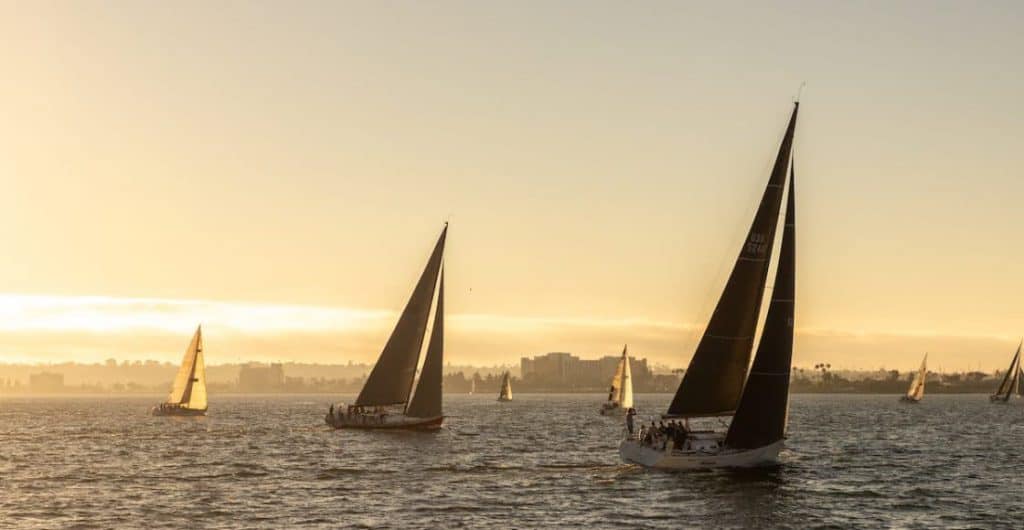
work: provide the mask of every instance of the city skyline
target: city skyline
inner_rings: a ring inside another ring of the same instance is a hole
[[[0,180],[0,242],[9,258],[0,262],[0,361],[134,358],[177,362],[195,325],[206,325],[211,358],[331,362],[337,358],[373,362],[444,220],[452,225],[447,257],[448,358],[456,363],[494,364],[547,350],[613,354],[625,342],[658,364],[686,366],[747,226],[795,94],[807,81],[794,153],[799,182],[795,364],[829,363],[839,367],[913,369],[924,352],[945,369],[1002,369],[1024,330],[1017,209],[1024,192],[1024,153],[1015,146],[1023,123],[1019,4],[836,5],[786,1],[769,6],[652,3],[640,8],[610,3],[481,6],[457,1],[428,7],[324,3],[316,9],[289,9],[286,5],[178,6],[143,2],[115,6],[11,4],[0,5],[0,27],[13,50],[0,63],[11,82],[0,86]]]

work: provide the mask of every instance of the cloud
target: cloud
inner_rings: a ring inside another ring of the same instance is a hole
[[[349,308],[176,299],[0,295],[0,361],[17,362],[101,361],[106,358],[178,361],[195,326],[202,322],[210,364],[245,361],[371,362],[377,357],[398,315],[393,311]],[[446,361],[459,364],[517,364],[520,357],[564,350],[587,358],[615,354],[627,343],[634,354],[675,368],[687,365],[700,337],[701,325],[640,318],[602,319],[555,316],[525,316],[482,314],[449,314],[446,323]],[[1012,337],[964,336],[931,332],[850,331],[821,328],[798,328],[794,360],[798,366],[826,362],[838,368],[877,368],[914,369],[927,350],[931,367],[952,370],[1005,368],[1016,344]]]

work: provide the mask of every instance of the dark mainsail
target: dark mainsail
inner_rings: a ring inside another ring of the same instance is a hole
[[[794,174],[791,169],[784,228],[775,282],[763,330],[754,360],[740,402],[726,436],[725,446],[737,449],[752,449],[769,445],[783,439],[787,418],[794,331],[795,271],[795,219]]]
[[[405,404],[408,400],[417,367],[435,290],[442,262],[447,228],[446,224],[439,238],[424,270],[401,316],[356,401],[357,406],[370,406]]]
[[[690,417],[729,415],[735,411],[743,390],[751,355],[783,194],[783,188],[789,163],[799,104],[795,103],[794,107],[768,183],[742,249],[702,338],[668,410],[667,416]]]
[[[1017,350],[1011,362],[1010,366],[995,393],[992,397],[1003,401],[1008,401],[1014,389],[1014,381],[1017,377],[1017,373],[1020,369],[1020,359],[1022,346],[1024,346],[1024,340]]]
[[[415,392],[406,411],[407,416],[423,418],[430,418],[442,415],[443,354],[444,346],[444,274],[442,269],[438,292],[434,320],[425,360]]]

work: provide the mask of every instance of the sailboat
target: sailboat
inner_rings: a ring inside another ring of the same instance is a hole
[[[166,402],[153,407],[151,413],[156,416],[201,416],[206,414],[208,408],[204,358],[201,325],[196,331],[184,355],[182,363],[173,383],[171,391]]]
[[[995,393],[990,396],[990,401],[994,403],[1008,403],[1014,394],[1021,396],[1020,381],[1022,376],[1021,359],[1021,351],[1024,341],[1023,339],[1021,345],[1019,345],[1008,369]]]
[[[916,403],[920,402],[924,395],[925,381],[927,373],[926,363],[927,361],[927,352],[918,371],[913,379],[907,392],[901,399],[902,402],[912,403]]]
[[[794,172],[791,165],[791,152],[799,104],[795,103],[766,188],[737,260],[681,383],[663,419],[669,421],[669,427],[629,435],[620,445],[619,453],[624,462],[662,469],[685,469],[727,467],[752,467],[776,463],[784,442],[788,413],[794,318],[795,276],[795,225]],[[765,321],[752,366],[750,360],[768,274],[784,192],[787,170],[790,177],[783,232],[774,285]],[[690,419],[733,416],[726,432],[689,429]]]
[[[631,378],[631,372],[628,354],[628,344],[624,348],[611,383],[607,401],[602,406],[600,411],[601,415],[621,415],[633,407],[633,390]]]
[[[475,373],[473,378],[471,378],[471,384],[469,392],[469,396],[474,394],[476,389],[475,380]]]
[[[503,375],[500,392],[499,396],[497,400],[500,402],[506,402],[512,400],[512,396],[511,381],[510,372],[506,371]]]
[[[332,405],[325,419],[327,424],[337,429],[439,429],[443,422],[442,399],[444,332],[444,282],[443,259],[447,228],[446,223],[418,282],[392,333],[354,404],[347,406],[343,403]],[[413,392],[413,385],[433,306],[433,323],[420,376]]]

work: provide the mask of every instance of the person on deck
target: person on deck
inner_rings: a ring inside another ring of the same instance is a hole
[[[635,411],[632,407],[627,411],[626,418],[627,430],[630,435],[633,435],[634,431],[634,421]]]

